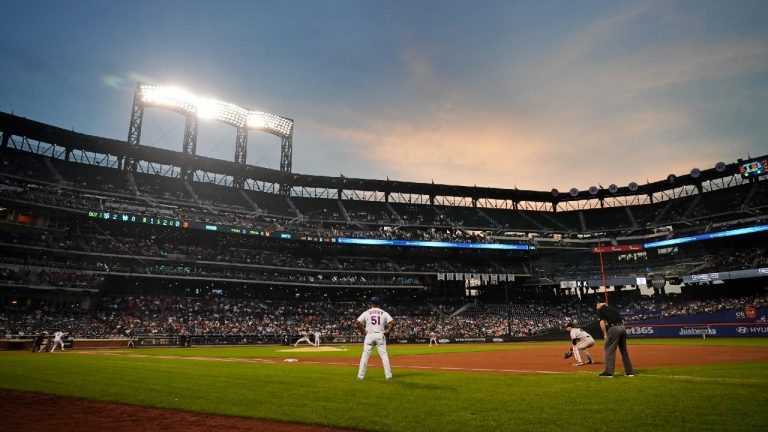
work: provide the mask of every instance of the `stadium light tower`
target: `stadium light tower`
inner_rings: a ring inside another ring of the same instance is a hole
[[[281,138],[281,157],[280,168],[281,172],[290,173],[292,168],[293,120],[280,116],[259,111],[251,111],[229,103],[210,98],[199,97],[181,89],[170,87],[149,85],[139,82],[135,91],[128,137],[129,157],[124,166],[126,170],[135,171],[137,163],[135,149],[139,147],[144,107],[155,107],[180,113],[186,117],[184,137],[182,150],[187,159],[182,167],[182,175],[190,180],[193,172],[190,166],[190,160],[196,153],[198,121],[208,119],[219,121],[237,128],[234,161],[242,166],[244,174],[247,155],[247,138],[249,130],[266,132]],[[244,187],[244,177],[235,177],[236,187]],[[283,183],[280,188],[281,193],[287,194],[290,186]]]
[[[266,132],[275,135],[281,139],[281,152],[280,171],[286,173],[290,173],[292,169],[292,149],[293,127],[293,120],[263,112],[252,111],[248,113],[246,125],[248,129]],[[281,185],[281,193],[288,195],[288,185]],[[242,162],[245,165],[245,155],[246,147],[243,147]]]

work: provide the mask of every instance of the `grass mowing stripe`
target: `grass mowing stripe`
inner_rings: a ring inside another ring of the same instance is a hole
[[[647,345],[664,345],[687,346],[731,346],[754,347],[761,347],[768,348],[768,337],[750,337],[738,338],[712,337],[705,339],[699,337],[683,338],[634,338],[630,336],[629,340],[629,344]]]
[[[362,344],[350,344],[346,345],[331,345],[340,351],[322,351],[300,346],[301,350],[286,346],[246,346],[171,348],[161,348],[149,347],[132,350],[109,351],[116,354],[121,355],[135,352],[147,355],[167,355],[197,357],[242,357],[283,358],[290,357],[297,358],[320,357],[359,357],[362,350]],[[526,342],[522,343],[474,344],[442,344],[436,347],[429,347],[424,344],[393,344],[387,346],[390,356],[473,352],[502,351],[536,349],[543,346],[560,345],[564,342]]]
[[[764,380],[754,379],[726,378],[719,378],[701,377],[682,375],[664,375],[643,373],[642,377],[660,378],[667,379],[676,379],[692,381],[712,382],[730,384],[748,383],[753,384],[768,385],[768,381]]]

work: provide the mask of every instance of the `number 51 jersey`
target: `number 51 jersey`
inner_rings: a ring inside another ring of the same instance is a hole
[[[361,314],[357,321],[365,324],[366,333],[385,333],[385,328],[387,323],[393,320],[389,313],[378,308],[371,308]]]

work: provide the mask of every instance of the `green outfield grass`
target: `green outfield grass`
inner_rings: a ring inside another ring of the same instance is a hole
[[[147,406],[370,430],[394,431],[535,430],[647,430],[763,430],[764,410],[768,400],[768,361],[729,365],[644,369],[640,365],[635,378],[598,379],[592,372],[548,375],[525,375],[396,370],[395,380],[385,381],[379,369],[371,369],[365,381],[355,380],[356,367],[305,365],[298,363],[255,363],[159,358],[168,355],[229,358],[248,357],[316,357],[320,354],[280,352],[285,347],[241,347],[229,348],[156,349],[120,350],[117,355],[63,354],[0,353],[0,387]],[[434,348],[414,345],[390,346],[393,355],[445,352],[536,348],[539,343],[487,345],[447,345]],[[727,344],[768,347],[768,339],[703,340],[687,339],[674,341],[681,344]],[[350,345],[347,351],[321,353],[325,356],[359,357],[360,346]],[[635,341],[631,343],[670,343],[662,340]],[[149,357],[128,357],[133,353],[153,355]]]
[[[144,355],[170,355],[188,357],[208,356],[222,358],[250,358],[254,357],[269,358],[350,357],[359,358],[361,351],[361,344],[337,345],[322,345],[321,349],[329,347],[339,350],[327,352],[320,350],[316,350],[311,346],[302,344],[295,348],[291,346],[254,346],[245,348],[228,346],[206,347],[195,347],[183,349],[175,348],[161,348],[141,349],[135,352]],[[388,345],[388,353],[395,356],[400,355],[494,351],[532,349],[545,345],[550,345],[554,342],[534,343],[484,344],[446,344],[430,347],[426,344],[396,344]],[[570,343],[567,341],[554,343],[560,345]]]

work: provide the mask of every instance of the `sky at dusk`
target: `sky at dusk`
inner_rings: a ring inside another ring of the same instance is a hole
[[[126,140],[136,81],[182,87],[193,93],[295,119],[293,171],[297,173],[510,188],[542,190],[653,181],[749,156],[768,155],[768,1],[511,1],[454,0],[194,1],[45,1],[3,2],[4,25],[0,27],[0,110],[87,134]],[[145,112],[141,144],[181,151],[185,118],[178,114],[149,107]],[[235,131],[231,126],[200,121],[198,143],[199,155],[233,160]],[[280,141],[271,134],[249,133],[248,163],[278,169]]]

